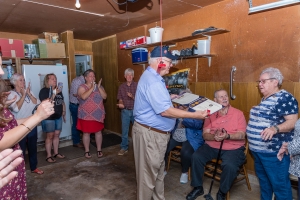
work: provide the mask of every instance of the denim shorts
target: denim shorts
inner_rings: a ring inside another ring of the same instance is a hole
[[[58,118],[60,119],[50,120],[43,120],[42,123],[41,121],[42,127],[43,132],[47,132],[46,133],[50,132],[54,132],[56,130],[62,130],[62,117]]]

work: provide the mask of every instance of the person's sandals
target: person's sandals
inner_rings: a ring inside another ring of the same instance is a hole
[[[92,156],[91,157],[90,152],[85,152],[84,156],[87,158],[91,158]]]
[[[57,161],[52,158],[53,157],[48,157],[47,159],[46,157],[46,161],[50,163],[53,163]]]
[[[102,151],[97,151],[97,155],[99,159],[100,158],[104,156],[103,155]]]
[[[35,173],[41,175],[44,173],[43,171],[37,168],[35,170],[31,171],[31,173]]]
[[[56,158],[57,157],[62,159],[66,157],[65,156],[59,153],[56,154],[52,157]]]

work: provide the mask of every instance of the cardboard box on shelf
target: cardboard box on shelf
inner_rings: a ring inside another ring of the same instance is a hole
[[[44,40],[48,43],[58,43],[59,41],[59,37],[58,33],[44,32],[40,34],[39,33],[38,38],[42,39],[46,39]]]
[[[39,58],[39,53],[38,49],[37,44],[25,44],[24,47],[25,57],[28,58]]]
[[[19,57],[23,58],[24,56],[24,44],[23,40],[11,39],[4,38],[0,38],[0,44],[2,52],[2,56],[5,57]]]
[[[131,47],[136,46],[136,38],[132,39],[130,39],[126,41],[126,47]]]
[[[141,37],[137,37],[136,40],[136,45],[149,44],[151,44],[151,38],[146,36],[139,36]]]
[[[66,57],[65,50],[65,44],[63,43],[48,43],[44,40],[46,39],[37,39],[32,41],[34,42],[32,43],[37,44],[39,50],[40,58],[64,58]]]
[[[48,58],[64,58],[66,57],[65,50],[65,44],[63,43],[48,43],[46,44],[47,48],[47,54]]]
[[[35,43],[37,46],[37,47],[39,54],[40,58],[47,58],[47,48],[46,44],[47,44],[45,40],[46,39],[36,39],[32,41],[34,45]]]
[[[126,41],[122,41],[124,42],[120,42],[120,49],[124,49],[128,46],[126,46]]]

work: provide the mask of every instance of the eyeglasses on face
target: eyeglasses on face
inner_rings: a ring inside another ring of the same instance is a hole
[[[264,83],[268,80],[272,80],[277,78],[270,78],[268,79],[263,79],[256,81],[258,84],[263,83],[261,84],[266,84]]]
[[[172,60],[162,59],[162,61],[167,62],[170,64],[172,64]]]

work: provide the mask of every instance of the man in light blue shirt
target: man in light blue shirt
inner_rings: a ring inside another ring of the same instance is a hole
[[[164,169],[165,167],[164,156],[170,136],[169,133],[174,127],[176,118],[187,118],[204,119],[207,115],[206,111],[189,112],[174,108],[171,101],[171,98],[166,88],[163,76],[169,73],[170,67],[172,67],[172,60],[176,60],[178,58],[172,55],[167,46],[156,46],[151,53],[149,61],[149,66],[142,75],[139,81],[136,93],[133,113],[135,120],[132,130],[135,163],[137,183],[137,199],[141,200],[160,199],[164,199]]]

